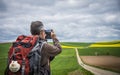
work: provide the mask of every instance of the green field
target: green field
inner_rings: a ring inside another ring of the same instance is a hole
[[[8,50],[11,44],[9,43],[2,43],[4,44],[0,44],[0,68],[1,66],[0,71],[0,75],[4,75],[3,72],[4,74],[4,70],[6,66],[6,61],[7,63],[6,59],[7,61],[7,56]]]
[[[80,66],[78,65],[75,53],[75,50],[73,49],[63,49],[62,53],[55,58],[54,61],[51,62],[51,65],[52,75],[81,75],[79,74],[84,75],[94,75],[88,71],[87,71]],[[0,44],[0,68],[1,66],[0,71],[0,75],[4,75],[4,70],[6,66],[6,63],[8,50],[11,44],[9,43],[2,43],[4,44]]]
[[[97,55],[107,55],[116,56],[120,57],[120,47],[99,47],[101,48],[97,47],[89,47],[91,48],[78,49],[80,57],[81,56],[95,56],[96,54],[95,53],[97,52]]]
[[[81,46],[82,47],[86,47],[92,44],[93,43],[87,43],[75,42],[61,42],[62,45],[69,46],[73,46],[77,47]]]
[[[71,43],[67,42],[61,43],[62,45],[70,47],[71,46],[75,46],[77,48],[78,47],[78,49],[80,57],[81,56],[95,56],[97,52],[97,55],[107,55],[116,56],[120,57],[120,41],[112,41],[110,42],[104,42],[90,43],[85,43],[73,42],[69,42]],[[110,45],[114,45],[115,46],[117,43],[117,47],[110,47],[111,46],[107,47],[105,46],[108,45],[106,46]],[[99,47],[94,46],[96,47],[92,46],[91,48],[91,45],[95,45],[96,43],[98,46]],[[101,45],[104,46],[106,47],[101,47]],[[83,47],[81,48],[79,48],[79,47]]]
[[[63,49],[63,51],[59,56],[58,55],[54,61],[53,60],[51,64],[52,70],[52,75],[92,75],[92,74],[84,69],[80,66],[78,65],[76,56],[75,51],[74,49]]]
[[[119,46],[120,42],[118,41],[115,41],[111,42],[105,42],[91,43],[87,43],[71,42],[61,42],[62,47],[63,46],[67,46],[68,48],[63,48],[63,49],[62,53],[55,57],[54,61],[51,62],[51,67],[52,75],[94,75],[92,74],[88,71],[87,71],[84,69],[79,65],[78,65],[75,53],[75,49],[73,49],[76,47],[78,47],[79,55],[82,56],[94,56],[96,55],[95,53],[97,52],[97,55],[107,55],[117,56],[120,57],[120,47],[95,47],[94,46],[92,47],[89,46],[96,44],[99,45],[115,45],[117,44]],[[9,48],[11,44],[12,43],[1,43],[0,46],[0,68],[1,66],[0,71],[0,75],[4,75],[3,72],[4,74],[4,70],[6,66],[7,55]],[[72,47],[70,46],[74,47],[74,48],[70,48],[68,47]]]

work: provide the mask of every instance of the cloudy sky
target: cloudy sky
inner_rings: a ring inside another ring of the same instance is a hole
[[[15,40],[17,36],[22,34],[29,35],[30,35],[30,25],[32,21],[42,21],[45,26],[46,29],[54,29],[60,41],[64,41],[83,42],[88,42],[105,41],[116,40],[120,40],[120,0],[0,0],[0,42],[6,42]]]

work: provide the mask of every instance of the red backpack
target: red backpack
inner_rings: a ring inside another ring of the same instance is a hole
[[[29,75],[30,71],[30,64],[28,56],[31,50],[33,49],[37,42],[38,38],[38,36],[28,36],[20,35],[22,36],[18,36],[18,37],[11,47],[10,48],[8,54],[8,64],[7,68],[5,72],[6,75]]]

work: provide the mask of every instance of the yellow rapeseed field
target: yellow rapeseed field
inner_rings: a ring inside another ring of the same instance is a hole
[[[102,44],[104,45],[100,44],[93,44],[88,47],[120,47],[120,44]]]

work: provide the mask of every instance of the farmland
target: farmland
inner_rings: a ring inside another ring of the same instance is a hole
[[[70,44],[68,43],[64,43],[63,47],[68,48],[78,48],[78,50],[79,54],[83,61],[85,63],[89,65],[90,65],[104,69],[106,69],[112,71],[119,72],[120,74],[120,64],[119,66],[120,62],[119,63],[120,59],[120,41],[112,41],[108,42],[104,42],[90,43],[73,43],[73,46],[71,42]],[[112,62],[113,61],[115,62]]]
[[[88,71],[84,69],[80,66],[78,65],[77,60],[75,53],[75,50],[73,49],[67,49],[65,48],[64,50],[64,47],[62,53],[55,58],[54,61],[51,62],[51,67],[52,75],[81,75],[79,74],[86,75],[94,75]],[[0,67],[1,65],[0,71],[0,75],[5,75],[3,74],[6,66],[7,55],[9,47],[10,47],[11,43],[4,43],[0,44]]]
[[[81,75],[79,74],[84,75],[94,75],[88,71],[84,69],[79,65],[78,64],[75,52],[75,48],[78,48],[79,55],[82,56],[114,56],[119,58],[120,56],[120,41],[113,41],[111,42],[102,42],[92,43],[88,43],[72,42],[61,42],[62,47],[63,49],[62,53],[55,57],[54,61],[51,62],[51,67],[52,75]],[[0,75],[4,75],[3,72],[4,74],[4,70],[6,66],[7,55],[9,48],[11,44],[12,43],[1,43],[0,46],[0,67],[1,65],[0,71]],[[87,64],[90,64],[86,62],[84,62]],[[93,64],[92,64],[93,66],[95,65]],[[100,67],[99,65],[98,67]]]

